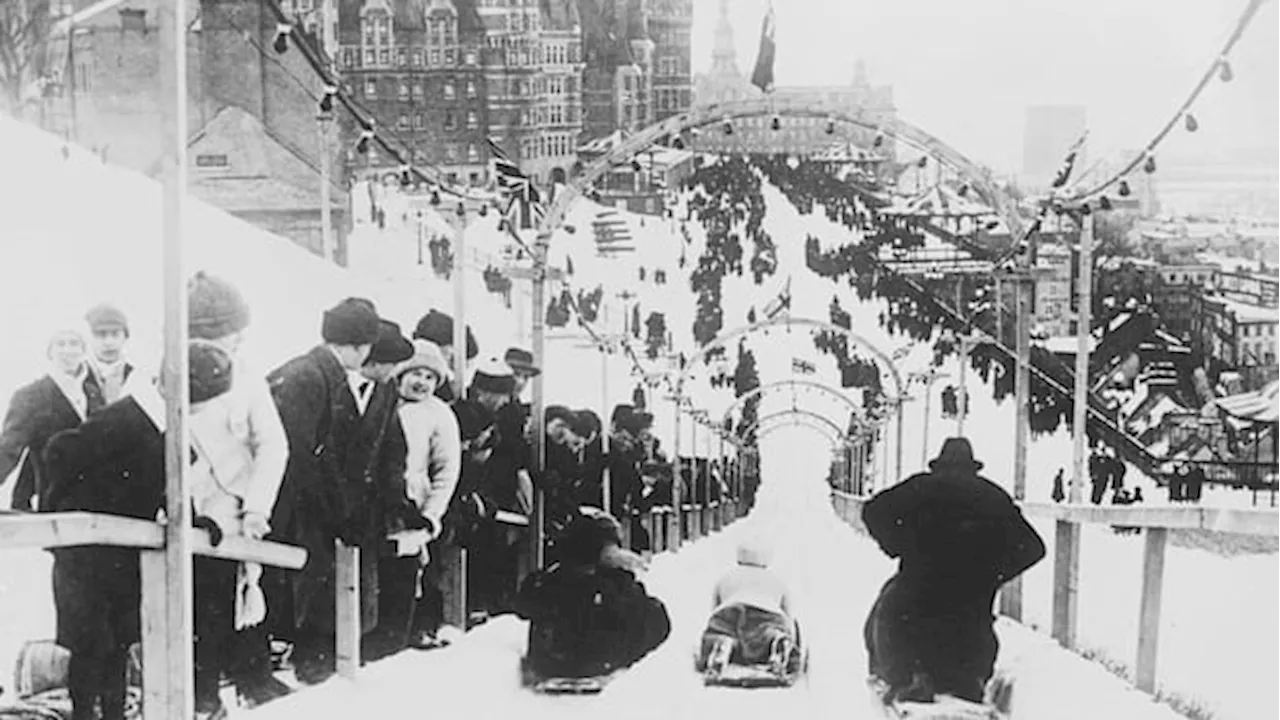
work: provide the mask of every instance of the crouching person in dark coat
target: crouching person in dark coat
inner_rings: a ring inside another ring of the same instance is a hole
[[[993,627],[992,605],[999,587],[1043,559],[1046,547],[1009,496],[1000,487],[977,474],[983,464],[974,460],[968,440],[952,437],[945,442],[939,457],[930,463],[930,472],[917,474],[873,497],[863,509],[862,520],[885,554],[900,560],[899,570],[883,587],[863,628],[871,673],[888,686],[887,701],[933,702],[937,693],[982,703],[985,686],[992,674],[998,646]]]
[[[575,517],[566,528],[560,542],[561,562],[526,577],[515,602],[516,614],[530,622],[524,669],[527,679],[598,677],[632,665],[662,644],[670,634],[670,620],[663,602],[649,595],[634,574],[639,559],[621,548],[621,532],[617,521],[603,512],[587,510]]]
[[[44,453],[49,482],[43,487],[39,506],[48,512],[85,511],[154,520],[164,503],[165,469],[165,404],[154,384],[138,380],[118,402],[108,405],[78,428],[54,435]],[[140,639],[140,586],[138,550],[104,545],[53,549],[53,590],[57,620],[57,643],[71,652],[68,687],[72,703],[72,720],[124,720],[128,647]],[[190,346],[190,393],[193,404],[225,394],[230,386],[230,359],[221,351],[204,343]]]

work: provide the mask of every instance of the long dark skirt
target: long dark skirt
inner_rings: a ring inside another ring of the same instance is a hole
[[[986,682],[991,677],[999,645],[993,628],[994,618],[991,614],[993,593],[952,586],[948,587],[896,575],[886,582],[872,608],[864,627],[864,638],[868,652],[870,673],[886,682],[894,690],[911,685],[915,673],[924,673],[932,682],[934,691],[981,703]]]

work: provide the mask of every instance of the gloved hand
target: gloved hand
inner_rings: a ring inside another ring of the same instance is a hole
[[[221,542],[223,538],[223,531],[211,517],[201,515],[193,516],[192,524],[194,528],[207,530],[209,534],[211,545],[217,547]]]
[[[252,539],[260,540],[270,533],[271,529],[268,520],[264,515],[255,512],[245,513],[242,522],[242,531],[243,535]]]

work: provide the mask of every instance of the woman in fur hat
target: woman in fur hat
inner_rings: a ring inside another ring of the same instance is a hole
[[[992,673],[998,645],[993,626],[992,608],[997,589],[1043,559],[1046,550],[1043,543],[1006,491],[977,473],[984,465],[974,459],[968,440],[949,437],[927,473],[920,473],[874,496],[864,507],[861,520],[885,553],[900,562],[898,572],[885,584],[867,619],[864,631],[871,674],[887,687],[885,701],[933,702],[939,693],[978,703],[983,702],[985,686]]]
[[[461,443],[458,422],[449,406],[434,394],[448,376],[447,364],[438,346],[427,340],[413,340],[413,356],[395,367],[394,375],[401,401],[397,411],[407,444],[404,481],[406,493],[421,515],[424,544],[416,554],[382,558],[379,563],[380,591],[378,629],[380,645],[374,655],[383,655],[409,646],[426,649],[442,646],[436,635],[442,622],[443,597],[437,587],[439,573],[424,574],[423,569],[430,566],[432,549],[439,551],[444,516],[457,486],[461,465]],[[415,602],[420,586],[423,596]]]

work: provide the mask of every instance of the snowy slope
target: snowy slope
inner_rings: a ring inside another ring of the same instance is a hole
[[[864,683],[866,664],[861,635],[862,620],[893,565],[871,543],[842,524],[832,513],[821,478],[826,471],[822,440],[800,430],[778,433],[764,443],[764,479],[756,513],[721,533],[655,560],[645,582],[651,592],[665,601],[674,623],[669,641],[595,697],[539,697],[520,688],[517,667],[524,648],[525,624],[515,618],[500,618],[471,633],[450,649],[426,654],[406,653],[367,668],[355,687],[339,679],[248,715],[262,720],[311,716],[388,716],[432,712],[479,717],[520,717],[526,720],[589,718],[697,718],[816,717],[878,718]],[[710,589],[717,576],[731,566],[737,541],[748,536],[770,538],[775,550],[775,565],[797,595],[798,615],[811,641],[811,672],[808,680],[786,690],[744,690],[703,687],[692,666],[694,648],[710,610]],[[1175,715],[1091,665],[1068,654],[1020,627],[1000,626],[1004,654],[1000,668],[1014,680],[1014,719],[1071,720],[1092,716],[1132,718],[1136,720],[1174,720]]]

